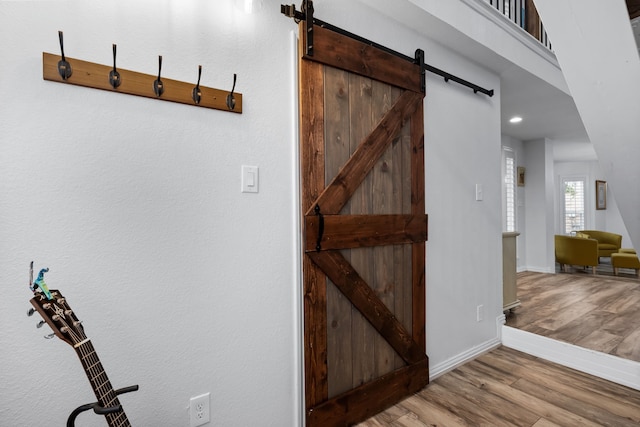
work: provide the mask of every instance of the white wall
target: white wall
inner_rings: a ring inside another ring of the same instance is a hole
[[[429,240],[427,247],[427,348],[433,366],[466,350],[470,343],[479,345],[495,337],[495,320],[502,312],[502,256],[500,163],[501,155],[499,120],[499,93],[492,98],[481,97],[464,88],[445,83],[441,80],[432,78],[428,83],[425,113],[426,193],[426,206],[429,217]],[[490,87],[499,88],[498,79],[474,69],[478,73],[476,78]],[[444,69],[458,69],[473,70],[473,66],[458,60],[448,61]],[[482,322],[476,322],[476,309],[479,304],[484,306],[486,316]],[[475,201],[475,184],[483,185],[484,197],[482,201]],[[432,55],[436,49],[430,49]]]
[[[0,271],[5,307],[0,313],[0,426],[62,425],[70,410],[93,399],[73,350],[58,340],[44,341],[34,319],[25,316],[28,305],[27,271],[29,260],[52,269],[46,277],[49,286],[61,289],[83,322],[116,388],[138,383],[141,391],[121,398],[133,425],[187,426],[188,397],[211,391],[212,426],[300,425],[299,260],[296,254],[298,197],[296,183],[291,32],[296,25],[279,13],[279,2],[268,0],[258,14],[247,16],[234,9],[232,0],[92,1],[71,0],[44,2],[0,2],[1,55],[12,60],[0,62],[0,243]],[[499,78],[358,2],[329,0],[316,3],[319,18],[374,38],[411,56],[416,48],[424,48],[431,64],[453,72],[464,69],[466,78],[498,92],[492,99],[428,75],[425,109],[426,194],[429,229],[427,256],[427,348],[433,372],[440,372],[498,341],[496,320],[501,314],[501,254]],[[202,85],[230,89],[233,73],[239,74],[236,90],[244,95],[244,113],[240,115],[42,81],[41,51],[58,53],[57,30],[64,30],[66,56],[106,64],[111,63],[111,43],[118,43],[118,66],[154,75],[159,54],[163,55],[163,76],[195,83],[198,64],[203,65]],[[240,194],[240,165],[260,166],[260,194]],[[97,415],[83,414],[82,426],[104,425]],[[484,186],[484,201],[474,201],[476,183]],[[476,321],[476,306],[483,305],[484,321]]]
[[[527,269],[532,271],[547,272],[554,272],[554,253],[553,246],[554,220],[554,197],[552,145],[547,139],[524,142],[526,175],[525,186],[526,226],[525,232],[527,237],[526,239]]]
[[[0,65],[1,128],[0,207],[0,278],[7,304],[2,313],[0,394],[0,426],[61,425],[74,407],[92,400],[92,393],[73,350],[58,340],[45,342],[34,318],[25,317],[30,293],[27,286],[29,260],[52,270],[46,277],[49,286],[61,289],[83,322],[116,388],[138,383],[141,391],[121,398],[134,426],[187,426],[189,397],[211,391],[212,425],[293,425],[297,422],[296,291],[294,230],[293,136],[291,130],[291,98],[290,33],[295,27],[270,6],[250,17],[234,9],[232,1],[111,1],[1,2],[2,56],[14,58]],[[57,30],[64,30],[66,56],[110,65],[112,43],[118,44],[118,66],[154,75],[159,54],[163,54],[163,76],[196,83],[198,64],[203,65],[202,85],[230,90],[234,73],[239,74],[236,90],[244,95],[244,113],[240,115],[49,82],[42,79],[42,51],[59,53]],[[260,166],[260,194],[240,194],[240,165]],[[92,414],[83,414],[80,426],[102,426],[105,422]]]

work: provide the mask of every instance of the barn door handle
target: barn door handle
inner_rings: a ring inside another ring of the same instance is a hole
[[[319,205],[316,205],[314,209],[315,214],[319,217],[319,228],[316,249],[317,252],[321,251],[321,242],[323,237],[324,229],[324,218],[321,212],[320,213],[320,209]]]

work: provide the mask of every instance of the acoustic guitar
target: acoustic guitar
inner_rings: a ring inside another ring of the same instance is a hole
[[[56,336],[74,348],[80,360],[97,399],[96,403],[84,405],[78,408],[69,416],[67,427],[73,426],[76,416],[85,410],[92,409],[98,414],[104,415],[109,427],[132,427],[121,405],[117,396],[122,393],[138,390],[138,385],[118,390],[114,390],[90,339],[86,336],[82,325],[64,297],[59,290],[49,290],[44,281],[43,275],[48,269],[41,270],[36,281],[33,281],[33,263],[31,263],[30,278],[30,287],[34,293],[34,297],[30,301],[34,308],[29,310],[28,315],[32,315],[37,311],[45,319],[37,324],[39,328],[46,322],[51,328]],[[44,338],[53,338],[52,334]]]

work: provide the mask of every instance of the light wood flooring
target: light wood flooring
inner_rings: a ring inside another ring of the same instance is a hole
[[[358,425],[359,427],[490,426],[529,426],[542,427],[565,426],[640,426],[640,392],[504,347],[500,347],[436,379],[426,388],[385,411]],[[601,266],[595,276],[579,269],[569,269],[570,273],[551,274],[528,272],[518,273],[518,296],[523,304],[507,317],[507,325],[552,338],[633,360],[640,361],[640,280],[631,274],[614,278],[606,264]]]
[[[500,347],[436,379],[426,388],[385,411],[358,425],[362,427],[394,426],[399,427],[450,426],[523,426],[547,427],[560,426],[640,426],[640,392],[504,347]]]
[[[572,270],[572,274],[564,273],[555,274],[528,272],[519,273],[517,281],[519,298],[522,304],[507,316],[507,325],[523,330],[590,349],[618,356],[629,360],[640,361],[640,280],[633,276],[618,278],[604,274],[593,275],[579,270]]]

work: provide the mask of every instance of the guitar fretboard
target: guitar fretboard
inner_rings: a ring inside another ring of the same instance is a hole
[[[75,345],[74,347],[80,359],[94,392],[99,405],[105,408],[114,407],[120,405],[118,398],[109,380],[90,340],[87,339]],[[117,412],[104,415],[110,427],[132,427],[123,409]]]

